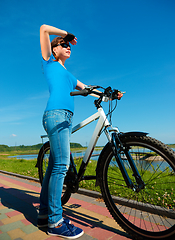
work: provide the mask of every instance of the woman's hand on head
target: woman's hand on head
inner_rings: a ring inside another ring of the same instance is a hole
[[[77,38],[72,34],[68,32],[67,31],[67,35],[62,39],[66,42],[70,42],[72,45],[76,45],[77,41]]]

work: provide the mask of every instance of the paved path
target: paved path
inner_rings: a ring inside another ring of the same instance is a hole
[[[61,239],[61,238],[49,236],[47,234],[47,229],[38,229],[36,225],[37,211],[39,204],[40,184],[35,182],[0,173],[0,240],[42,240],[47,239],[52,240]],[[83,229],[85,233],[82,237],[78,238],[81,240],[97,240],[128,240],[132,238],[122,230],[117,223],[113,219],[106,208],[104,203],[98,199],[80,194],[73,194],[70,200],[64,207],[64,216],[70,219],[73,224]]]

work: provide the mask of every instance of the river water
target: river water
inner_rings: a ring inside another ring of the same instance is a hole
[[[34,155],[30,154],[32,155],[23,155],[9,156],[9,158],[14,158],[21,159],[30,160],[37,159],[37,154],[32,154]],[[72,152],[73,157],[77,157],[76,158],[84,156],[85,152],[86,151],[80,151],[76,152]],[[100,154],[101,150],[94,150],[93,155]],[[92,156],[93,161],[94,160],[98,160],[98,156]],[[171,148],[174,150],[175,152],[175,148]]]
[[[32,155],[23,155],[9,156],[9,158],[15,158],[19,159],[32,160],[37,159],[37,154],[32,154],[34,155],[30,154]],[[76,158],[84,156],[85,152],[86,151],[81,151],[77,152],[72,152],[73,157],[77,157]],[[101,151],[96,151],[94,150],[93,154],[96,155],[96,154],[100,154]],[[92,156],[93,161],[94,160],[98,160],[98,156]]]
[[[33,154],[35,155],[21,155],[13,156],[9,156],[9,158],[15,158],[19,159],[32,160],[37,159],[37,154]],[[158,164],[159,165],[161,163],[160,167],[160,171],[161,169],[162,171],[167,167],[167,163],[166,162],[162,162],[156,161],[151,164],[150,168],[152,168],[152,166],[156,168]],[[85,152],[86,151],[81,151],[77,152],[73,152],[72,154],[74,158],[76,158],[84,156]],[[140,161],[139,165],[140,164],[145,167],[150,164],[149,163],[149,162],[145,160],[142,160],[142,164]],[[101,150],[97,151],[94,150],[93,154],[96,155],[100,154]],[[98,160],[98,156],[92,156],[91,158],[92,160],[96,160],[96,161]],[[173,149],[174,150],[175,152],[175,149]],[[149,170],[149,167],[148,168]]]

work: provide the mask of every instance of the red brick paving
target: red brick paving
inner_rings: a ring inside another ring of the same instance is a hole
[[[85,233],[80,239],[95,239],[99,239],[105,240],[110,239],[125,240],[126,237],[121,235],[116,233],[115,229],[112,230],[107,226],[99,221],[97,217],[94,223],[93,216],[91,221],[91,216],[87,219],[88,216],[82,214],[82,218],[78,218],[74,216],[68,212],[67,215],[71,220],[73,224],[83,229]],[[0,175],[0,187],[6,192],[11,195],[12,199],[14,195],[14,197],[18,198],[24,202],[24,204],[29,204],[31,208],[31,206],[38,207],[39,201],[38,197],[28,195],[33,192],[39,193],[41,188],[36,186],[31,185],[29,181],[24,182],[16,178],[8,177],[8,175]],[[75,206],[83,208],[99,215],[104,216],[111,219],[112,218],[108,211],[105,207],[98,206],[94,204],[84,201],[78,199],[70,198],[69,205],[73,204]],[[23,213],[12,209],[12,211],[6,213],[5,215],[10,218]],[[26,226],[28,225],[32,225],[32,223],[26,219],[22,219],[20,222]],[[49,236],[45,235],[44,239],[55,240],[60,239],[57,237]],[[6,206],[1,203],[0,206]],[[0,233],[3,234],[3,233],[0,229]],[[13,186],[14,183],[17,186]],[[118,226],[116,222],[116,227]],[[7,181],[5,182],[1,182],[2,181]],[[73,209],[72,213],[75,210]],[[126,238],[129,239],[131,238]]]
[[[13,211],[11,212],[5,213],[5,215],[11,218],[12,217],[20,214],[22,213],[17,211]]]

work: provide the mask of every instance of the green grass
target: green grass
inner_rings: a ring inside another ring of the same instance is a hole
[[[0,158],[0,169],[4,171],[15,173],[22,175],[28,176],[36,178],[38,178],[38,170],[39,169],[35,168],[36,162],[36,160],[31,160],[15,159],[4,159]]]
[[[144,189],[137,193],[135,192],[131,189],[127,187],[125,181],[124,183],[123,178],[119,169],[111,167],[108,172],[108,181],[110,192],[113,195],[138,201],[139,202],[149,203],[152,204],[169,208],[174,208],[175,204],[175,176],[169,168],[165,169],[165,171],[157,170],[156,169],[154,173],[148,170],[140,172],[142,179],[146,185]],[[127,170],[129,176],[133,183],[135,183],[135,178],[133,177],[133,173],[131,170]],[[113,179],[117,179],[114,182]]]
[[[141,172],[142,178],[147,185],[143,190],[138,193],[136,193],[131,189],[128,188],[125,183],[121,174],[120,170],[111,166],[108,171],[108,184],[110,192],[114,195],[119,197],[128,198],[145,203],[149,203],[157,205],[166,207],[170,209],[175,209],[175,175],[168,168],[163,172],[157,171],[153,178],[151,172],[147,170]],[[19,174],[36,178],[38,178],[38,168],[35,167],[37,160],[27,160],[11,158],[8,158],[8,155],[4,155],[0,154],[0,169],[2,170]],[[100,192],[100,188],[95,186],[95,180],[90,180],[86,181],[84,180],[80,182],[79,187]],[[97,161],[90,160],[84,175],[96,175],[96,169]],[[78,170],[81,163],[81,158],[74,161]],[[135,179],[132,175],[133,173],[128,169],[128,175],[134,183]],[[13,154],[9,155],[15,155],[14,151]]]
[[[38,159],[30,160],[21,159],[13,158],[9,158],[9,156],[24,155],[34,154],[38,154],[39,151],[37,150],[16,150],[18,151],[5,152],[1,152],[0,155],[0,169],[4,171],[15,173],[19,174],[36,178],[39,178],[38,173],[38,168],[35,167],[37,160]],[[86,150],[86,148],[71,148],[72,153],[73,152],[76,152],[84,150]]]
[[[173,172],[168,168],[163,171],[154,169],[155,171],[154,176],[153,173],[147,170],[145,171],[140,171],[143,180],[146,184],[146,187],[138,193],[135,192],[131,189],[127,187],[119,168],[111,166],[108,170],[108,185],[110,193],[115,196],[123,198],[128,198],[140,202],[148,203],[168,208],[169,209],[175,209],[175,176]],[[79,187],[100,192],[100,188],[95,186],[95,180],[90,180],[86,181],[81,181]],[[96,172],[95,172],[97,161],[90,160],[86,170],[85,175],[96,175]],[[128,169],[127,171],[129,176],[133,183],[135,183],[135,179],[132,171]],[[81,161],[80,159],[75,162],[78,170],[79,169]]]
[[[96,182],[95,180],[84,180],[79,183],[79,187],[84,188],[90,190],[101,192],[100,187],[97,187],[95,186]],[[97,161],[93,160],[90,160],[87,167],[84,175],[91,175],[95,176],[96,175],[96,171]],[[81,163],[82,161],[82,159],[77,159],[74,161],[76,166],[78,172]]]

